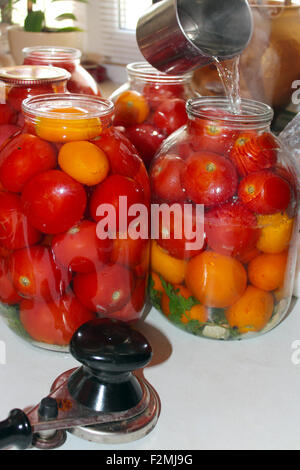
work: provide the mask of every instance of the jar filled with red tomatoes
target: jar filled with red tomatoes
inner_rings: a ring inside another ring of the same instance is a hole
[[[73,93],[90,94],[100,96],[102,95],[95,80],[92,76],[81,64],[81,51],[77,49],[73,48],[53,46],[34,46],[32,47],[27,47],[22,50],[24,57],[24,64],[37,65],[47,65],[62,68],[70,72],[71,76],[67,86],[69,92]]]
[[[0,83],[1,89],[0,112],[0,147],[11,136],[20,130],[24,122],[24,118],[21,109],[23,100],[29,97],[47,93],[62,93],[66,91],[67,82],[70,77],[69,73],[63,69],[43,66],[13,66],[9,67],[4,67],[0,68]]]
[[[188,101],[187,108],[189,119],[186,126],[166,140],[154,160],[150,172],[150,180],[152,187],[152,200],[157,208],[152,234],[150,293],[153,304],[174,324],[190,333],[208,338],[227,340],[243,339],[265,333],[280,323],[287,314],[292,294],[296,257],[296,245],[298,229],[298,181],[295,167],[288,151],[270,131],[270,125],[273,115],[271,108],[264,104],[242,99],[241,114],[231,114],[227,99],[208,97]]]
[[[111,97],[115,104],[114,125],[123,127],[126,135],[136,147],[146,166],[149,166],[156,152],[164,140],[172,133],[187,122],[187,116],[185,106],[186,100],[195,95],[191,85],[192,73],[183,76],[171,75],[160,72],[145,62],[137,62],[127,65],[128,82],[113,93]]]
[[[66,350],[72,334],[80,325],[97,316],[133,322],[140,318],[144,309],[149,257],[149,241],[146,229],[147,220],[135,215],[138,207],[148,217],[150,198],[149,178],[143,163],[133,146],[124,135],[112,126],[113,102],[98,97],[74,94],[49,94],[26,99],[23,104],[25,124],[20,134],[9,141],[0,152],[0,311],[12,329],[33,344],[49,349]],[[141,224],[144,230],[139,234]]]

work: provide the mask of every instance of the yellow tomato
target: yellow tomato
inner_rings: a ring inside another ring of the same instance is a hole
[[[93,143],[86,141],[79,141],[75,142],[70,142],[63,145],[59,151],[58,162],[63,171],[64,171],[77,181],[83,184],[90,186],[96,185],[105,179],[109,171],[109,163],[108,159],[103,151]]]
[[[265,253],[269,253],[273,254],[280,253],[285,250],[288,246],[292,235],[294,220],[293,218],[289,218],[286,213],[277,213],[270,215],[259,215],[257,219],[258,219],[258,224],[261,228],[261,234],[257,244],[257,248],[261,251]]]
[[[175,284],[180,284],[184,281],[186,268],[187,264],[185,260],[181,260],[171,256],[154,241],[154,240],[152,241],[151,256],[151,266],[154,271],[159,274],[168,282]]]
[[[37,122],[36,127],[36,133],[40,138],[56,143],[61,143],[85,140],[89,140],[98,136],[101,134],[102,128],[101,120],[98,118],[83,119],[79,117],[86,114],[86,111],[79,108],[61,108],[51,110],[52,113],[61,113],[65,115],[69,114],[78,115],[78,119],[72,119],[52,117],[40,117]]]

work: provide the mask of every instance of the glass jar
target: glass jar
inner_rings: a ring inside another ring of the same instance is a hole
[[[65,351],[73,333],[81,324],[97,316],[116,319],[126,322],[133,322],[139,319],[144,308],[149,256],[149,235],[134,238],[134,228],[138,227],[138,222],[132,214],[126,219],[118,217],[127,202],[128,212],[133,204],[149,208],[150,198],[150,189],[147,171],[132,145],[121,133],[112,126],[113,102],[98,97],[74,94],[48,94],[24,100],[23,107],[25,123],[21,133],[4,146],[0,153],[0,180],[3,189],[0,193],[0,308],[2,315],[13,330],[32,344],[45,348]]]
[[[266,0],[262,1],[250,0],[254,28],[251,41],[240,57],[240,85],[242,97],[261,101],[268,104],[277,110],[284,108],[289,105],[293,92],[294,94],[293,82],[299,79],[300,73],[300,30],[299,26],[300,16],[300,7],[299,2],[278,0]],[[213,95],[224,95],[224,90],[215,66],[211,64],[196,71],[194,75],[195,88],[204,96]]]
[[[127,65],[128,82],[116,90],[110,97],[115,103],[114,125],[125,127],[125,134],[136,147],[146,166],[149,167],[150,163],[159,147],[165,139],[169,135],[187,122],[187,117],[185,107],[185,101],[195,95],[191,85],[192,73],[183,76],[171,75],[160,72],[145,62],[138,62]]]
[[[24,123],[24,118],[21,109],[23,100],[29,97],[47,93],[62,93],[66,91],[67,80],[70,78],[70,74],[63,69],[51,67],[39,66],[14,66],[10,67],[0,67],[0,149],[9,137],[17,132],[19,132]]]
[[[152,202],[161,209],[161,214],[153,218],[152,236],[150,294],[153,304],[175,325],[195,335],[222,340],[241,339],[262,334],[279,324],[287,314],[292,294],[295,267],[298,226],[298,187],[296,170],[290,156],[279,140],[270,133],[270,125],[273,115],[272,109],[267,105],[249,100],[242,100],[241,115],[230,114],[228,102],[225,98],[207,97],[187,101],[187,110],[189,118],[188,124],[166,140],[152,163],[150,174],[150,181],[152,188]]]
[[[95,80],[92,76],[80,63],[81,57],[81,51],[75,48],[43,46],[36,46],[32,47],[27,47],[22,50],[24,57],[24,64],[37,65],[45,65],[59,67],[64,69],[70,72],[71,76],[67,86],[68,91],[72,93],[88,94],[101,96],[100,90]]]

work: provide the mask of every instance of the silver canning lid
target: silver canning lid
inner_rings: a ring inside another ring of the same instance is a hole
[[[21,66],[0,67],[0,80],[13,85],[36,85],[40,84],[51,83],[64,80],[70,80],[71,74],[65,70],[61,68],[49,66],[42,66],[20,65]]]

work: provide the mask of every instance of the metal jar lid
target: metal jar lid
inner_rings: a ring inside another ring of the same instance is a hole
[[[0,70],[0,80],[11,85],[24,86],[39,85],[58,82],[64,80],[70,80],[71,74],[65,70],[61,68],[49,66],[17,65],[19,66],[1,67]]]

